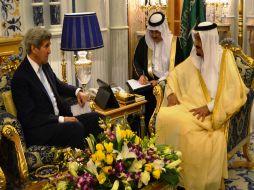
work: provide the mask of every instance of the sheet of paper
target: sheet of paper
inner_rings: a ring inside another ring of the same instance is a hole
[[[147,85],[142,85],[137,81],[139,80],[131,79],[127,81],[127,82],[132,89],[133,90],[134,90],[144,87],[152,85],[149,83],[145,84]]]
[[[71,107],[71,111],[73,114],[73,116],[81,115],[82,114],[91,112],[91,111],[90,107],[89,102],[85,102],[87,103],[83,106],[85,107],[82,107],[78,104],[72,105]]]

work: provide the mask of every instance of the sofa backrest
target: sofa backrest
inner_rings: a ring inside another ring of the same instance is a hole
[[[233,156],[239,145],[240,144],[247,139],[250,134],[250,116],[254,95],[253,89],[254,67],[254,59],[246,55],[238,45],[234,44],[232,40],[230,39],[224,39],[221,44],[224,48],[228,48],[232,51],[236,61],[237,67],[242,78],[245,84],[250,90],[250,91],[247,96],[247,100],[245,104],[242,106],[240,110],[231,117],[230,121],[229,126],[226,130],[227,138],[227,145],[228,157],[229,157]]]

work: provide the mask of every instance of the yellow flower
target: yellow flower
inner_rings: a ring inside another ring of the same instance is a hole
[[[145,164],[145,171],[150,172],[152,171],[152,164],[148,163],[150,164]]]
[[[110,171],[112,171],[112,166],[106,166],[102,168],[102,169],[105,174],[109,174]]]
[[[158,180],[160,178],[161,170],[159,169],[155,169],[152,173],[153,177]]]
[[[121,130],[121,138],[124,139],[126,138],[126,131],[125,130]]]
[[[94,163],[96,160],[97,159],[95,154],[93,154],[92,153],[91,158]]]
[[[97,150],[99,151],[96,151],[95,155],[96,155],[97,160],[101,161],[105,159],[105,155],[101,150]]]
[[[111,154],[107,154],[105,160],[105,162],[109,165],[111,165],[113,162],[113,155]]]
[[[132,131],[128,129],[126,131],[126,138],[132,138],[134,135],[133,131]]]
[[[108,153],[112,153],[113,151],[113,143],[109,142],[111,143],[104,143],[104,146],[107,152]]]
[[[97,177],[98,182],[101,184],[102,184],[106,181],[106,177],[104,173],[102,173],[104,172],[100,173]]]
[[[59,182],[58,182],[57,186],[57,190],[66,190],[67,188],[67,181],[61,181]]]
[[[142,142],[141,141],[140,137],[136,136],[135,137],[135,142],[133,142],[137,145],[138,145]]]
[[[119,125],[117,125],[116,128],[116,138],[118,143],[122,140],[121,135],[121,130]]]
[[[104,150],[104,146],[100,143],[96,145],[96,150],[99,151],[103,151]]]
[[[95,163],[98,167],[101,167],[102,166],[102,162],[98,160],[96,160]]]

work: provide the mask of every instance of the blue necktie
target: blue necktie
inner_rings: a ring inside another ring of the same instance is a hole
[[[50,86],[49,82],[48,82],[41,66],[40,66],[38,70],[38,73],[40,77],[40,79],[43,85],[46,90],[49,97],[52,103],[54,109],[55,115],[58,115],[59,113],[59,108],[58,110],[56,99],[54,94]]]

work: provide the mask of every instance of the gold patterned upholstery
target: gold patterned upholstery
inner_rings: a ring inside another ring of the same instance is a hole
[[[28,171],[23,149],[19,135],[16,129],[12,126],[7,124],[8,125],[0,125],[0,140],[1,156],[0,163],[1,161],[0,170],[0,189],[11,188],[7,186],[9,180],[15,180],[14,178],[8,179],[6,174],[12,173],[12,176],[15,176],[16,173],[8,169],[12,168],[18,169],[20,183],[21,182],[27,181],[28,177]],[[1,78],[0,85],[1,95],[4,90],[10,90],[9,76],[13,74],[14,70],[18,67],[19,61],[15,60],[15,56],[11,56],[19,53],[20,49],[20,43],[23,37],[19,36],[13,37],[0,37],[0,74]],[[2,114],[5,104],[8,108],[11,108],[11,102],[7,99],[11,96],[7,94],[4,98],[0,95],[0,109]],[[11,156],[14,152],[5,153],[5,150],[9,150],[13,145],[14,143],[14,149],[16,153],[18,158],[14,158]],[[18,163],[13,163],[12,166],[7,166],[3,163],[5,160],[18,161]],[[15,109],[11,109],[13,110],[9,110],[11,113],[15,114]],[[13,143],[6,143],[7,140]]]
[[[2,95],[4,106],[7,112],[15,116],[17,116],[17,113],[16,108],[13,101],[12,97],[12,93],[11,90],[9,90],[7,91],[2,93]]]

